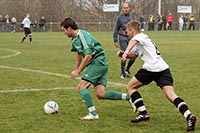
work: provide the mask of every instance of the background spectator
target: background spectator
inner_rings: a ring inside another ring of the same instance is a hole
[[[41,32],[45,31],[45,25],[46,21],[44,16],[42,16],[40,20],[39,27],[39,31]]]
[[[183,17],[182,14],[179,18],[179,30],[182,31],[183,29],[184,19],[183,21]]]
[[[193,14],[191,14],[191,16],[189,18],[189,29],[190,31],[192,27],[194,31],[195,29],[195,18]]]
[[[186,30],[187,29],[188,19],[188,15],[186,13],[183,18],[184,23],[183,26],[183,30]]]
[[[162,18],[161,29],[162,31],[162,26],[165,32],[166,30],[166,23],[167,25],[166,18],[166,17],[163,13]]]
[[[16,28],[17,20],[15,17],[12,17],[11,22],[11,32],[16,32]]]
[[[4,19],[5,19],[4,23],[5,21],[5,31],[10,31],[10,24],[11,20],[8,14],[6,14]]]
[[[6,21],[5,17],[2,17],[1,23],[2,27],[1,28],[1,32],[4,32],[5,28],[5,25]]]
[[[37,30],[36,31],[37,27],[37,21],[36,19],[33,23],[33,32],[36,32]]]
[[[155,23],[155,19],[153,15],[150,15],[149,22],[149,23],[148,27],[149,25],[148,29],[150,32],[151,30],[154,31]]]
[[[144,16],[142,15],[140,18],[140,25],[141,31],[144,31],[144,22],[145,24],[144,20]]]
[[[2,22],[3,20],[2,15],[0,15],[0,32],[2,32]]]
[[[162,15],[158,15],[157,19],[158,25],[158,30],[159,32],[162,28]]]
[[[166,19],[168,24],[168,30],[172,30],[172,24],[174,20],[174,18],[171,12],[168,13],[170,14],[168,14]]]

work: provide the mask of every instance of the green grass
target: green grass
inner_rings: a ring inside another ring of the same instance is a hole
[[[28,39],[22,44],[19,43],[24,33],[0,33],[0,57],[12,54],[14,53],[4,49],[9,49],[18,51],[22,54],[8,58],[0,58],[0,117],[0,133],[8,133],[12,132],[17,133],[64,133],[68,132],[75,133],[108,133],[112,132],[125,133],[185,133],[186,126],[186,122],[177,110],[165,97],[160,89],[153,83],[140,89],[141,94],[144,100],[151,117],[151,121],[135,124],[131,124],[130,119],[137,115],[133,113],[128,102],[122,101],[117,101],[99,100],[95,97],[94,88],[90,87],[96,108],[100,116],[100,120],[90,121],[79,121],[79,117],[86,115],[87,111],[76,89],[71,89],[44,91],[2,92],[6,90],[41,89],[76,87],[79,80],[71,80],[66,77],[73,69],[75,58],[75,54],[70,52],[71,46],[70,39],[66,38],[61,32],[56,32],[52,33],[33,33],[33,38],[34,44],[30,45]],[[194,114],[200,117],[200,87],[199,83],[200,73],[200,42],[199,31],[189,31],[185,32],[174,31],[170,32],[146,32],[158,46],[159,50],[164,58],[170,66],[174,79],[175,92],[185,100]],[[101,42],[105,49],[110,65],[108,80],[110,82],[126,84],[130,79],[120,80],[120,59],[116,57],[117,50],[113,44],[111,32],[105,32],[97,33],[93,33],[93,35]],[[48,100],[54,100],[58,102],[60,108],[58,115],[48,115],[43,112],[43,105]],[[132,75],[141,67],[143,62],[138,58],[131,69]],[[109,83],[108,89],[118,90],[126,93],[125,86],[114,86]],[[195,133],[200,132],[199,121],[198,120]]]

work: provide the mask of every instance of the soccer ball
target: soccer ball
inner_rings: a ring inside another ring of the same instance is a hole
[[[45,113],[50,114],[57,114],[58,112],[59,107],[57,103],[58,102],[52,101],[47,101],[44,105],[44,109]]]

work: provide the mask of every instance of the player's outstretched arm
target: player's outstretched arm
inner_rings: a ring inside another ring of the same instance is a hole
[[[134,59],[136,59],[138,55],[135,54],[131,52],[130,51],[127,55],[127,58]],[[120,50],[117,52],[117,56],[122,58],[122,56],[124,53],[125,52]]]

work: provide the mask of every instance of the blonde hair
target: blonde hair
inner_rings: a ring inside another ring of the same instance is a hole
[[[140,25],[137,21],[133,20],[129,22],[128,22],[126,26],[126,28],[131,28],[135,30],[140,32]]]

